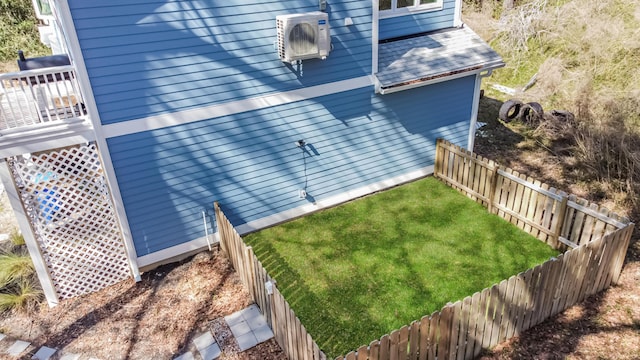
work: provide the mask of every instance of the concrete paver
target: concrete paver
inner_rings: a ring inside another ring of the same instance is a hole
[[[176,360],[195,360],[195,359],[194,355],[191,352],[187,352],[173,359]]]
[[[238,343],[241,351],[243,351],[252,347],[273,337],[273,333],[257,306],[254,304],[244,309],[225,317],[225,319]]]
[[[218,358],[221,354],[221,350],[218,344],[217,343],[213,343],[208,347],[202,350],[199,350],[201,356],[202,356],[203,360],[212,360]]]
[[[34,360],[48,360],[52,358],[55,353],[56,353],[57,349],[44,346],[43,346],[33,355],[31,359]]]
[[[7,354],[15,357],[19,355],[23,352],[30,346],[30,342],[23,341],[21,340],[16,340],[7,350]]]

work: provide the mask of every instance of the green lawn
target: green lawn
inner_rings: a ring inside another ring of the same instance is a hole
[[[424,179],[246,236],[245,241],[253,247],[258,257],[269,272],[278,282],[278,287],[321,349],[331,358],[348,352],[410,322],[441,308],[448,302],[454,302],[545,261],[558,253],[551,248],[498,217],[487,213],[486,209],[432,177]]]

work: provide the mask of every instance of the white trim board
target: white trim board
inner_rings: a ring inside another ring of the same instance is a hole
[[[252,98],[234,101],[166,114],[161,114],[114,124],[102,125],[102,133],[106,138],[110,138],[190,123],[249,111],[262,109],[285,104],[332,94],[348,91],[373,85],[373,76],[364,76],[356,78],[278,93],[270,94]]]
[[[158,266],[171,261],[166,261],[175,258],[177,262],[183,257],[208,249],[209,244],[206,237],[201,237],[196,239],[177,245],[149,254],[137,258],[137,264],[139,268],[146,268],[148,269]],[[214,240],[210,243],[215,244],[219,243],[219,236],[217,232],[209,235],[209,238]]]
[[[141,281],[140,272],[136,263],[137,256],[134,245],[127,217],[115,172],[111,159],[107,141],[105,135],[102,130],[100,117],[87,70],[69,6],[68,1],[62,0],[57,3],[63,32],[67,35],[67,39],[72,62],[76,69],[76,75],[78,79],[78,83],[83,94],[89,117],[94,127],[95,139],[104,169],[107,181],[124,241],[125,248],[132,275],[136,281]]]
[[[367,195],[415,180],[433,174],[434,170],[434,166],[428,166],[412,172],[368,185],[319,201],[314,204],[308,204],[244,224],[236,227],[236,230],[242,235],[275,225],[299,217],[355,199]],[[208,245],[205,237],[201,237],[172,247],[139,257],[137,261],[139,267],[149,269],[167,262],[171,259],[176,259],[207,249]],[[219,235],[217,232],[208,236],[214,236],[214,243],[219,242]]]

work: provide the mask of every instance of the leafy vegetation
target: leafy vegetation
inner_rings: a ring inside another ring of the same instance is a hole
[[[431,177],[246,236],[245,241],[251,245],[269,272],[278,282],[278,286],[303,323],[326,354],[331,358],[348,352],[410,322],[441,308],[449,302],[454,302],[540,263],[557,254],[554,250],[495,215],[487,213],[486,209],[435,179]]]
[[[24,310],[36,305],[42,300],[42,292],[39,286],[32,261],[24,245],[24,239],[16,230],[11,234],[10,241],[0,244],[0,311],[13,310]]]
[[[2,33],[2,40],[0,43],[0,61],[4,62],[15,61],[17,58],[17,51],[22,50],[30,56],[37,56],[50,54],[50,50],[39,41],[39,34],[37,29],[38,21],[35,16],[31,0],[0,0],[0,33]]]

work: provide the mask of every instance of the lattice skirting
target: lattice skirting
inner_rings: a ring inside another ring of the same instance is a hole
[[[96,291],[122,280],[130,276],[130,269],[125,250],[122,234],[119,228],[98,152],[95,144],[81,145],[8,159],[8,162],[46,265],[59,299],[64,299]]]

